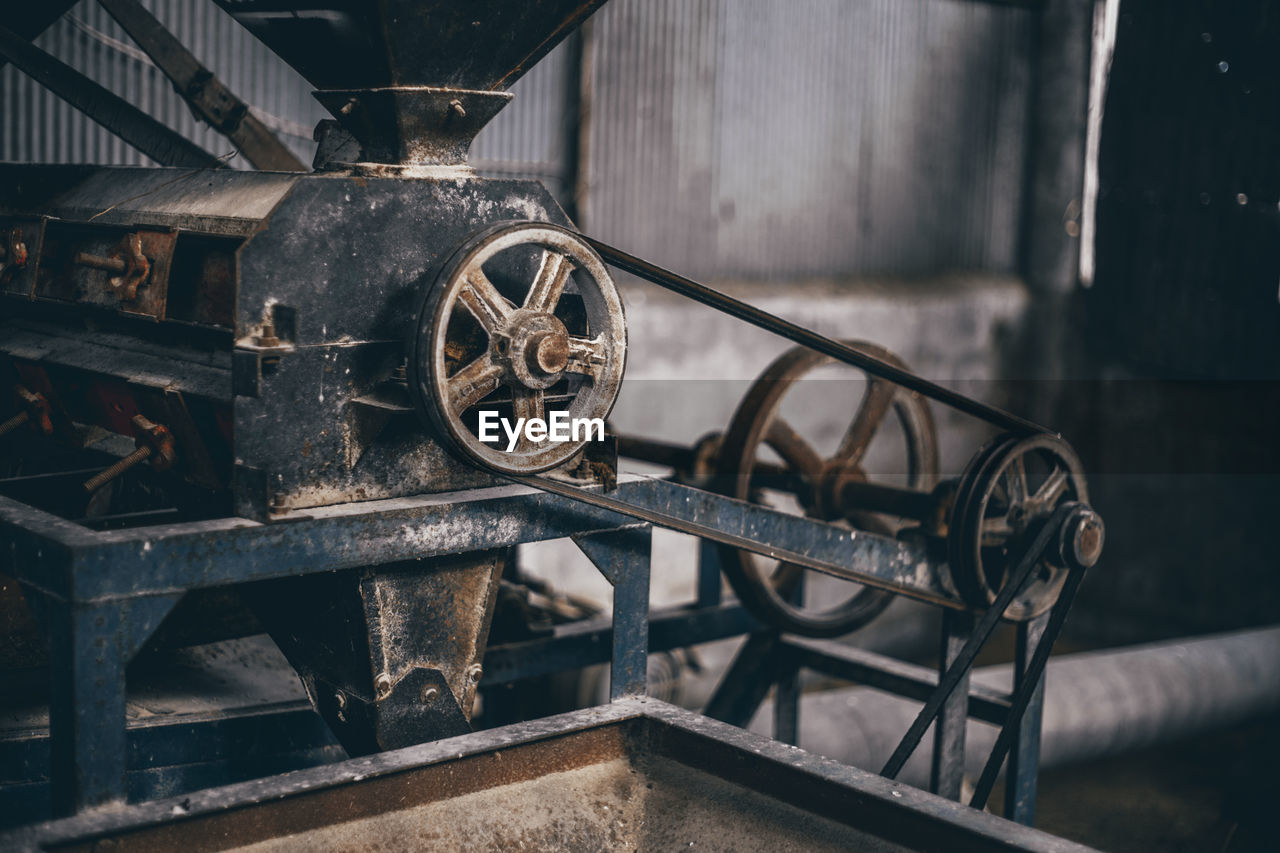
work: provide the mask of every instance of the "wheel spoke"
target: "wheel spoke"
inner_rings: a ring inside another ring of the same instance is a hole
[[[837,454],[839,458],[854,464],[860,461],[875,434],[886,415],[897,391],[897,386],[884,380],[872,378],[868,380],[870,384],[858,412],[842,440]]]
[[[1025,461],[1022,456],[1017,456],[1011,462],[1005,473],[1005,478],[1008,484],[1008,495],[1011,505],[1019,505],[1025,502],[1029,498]]]
[[[605,344],[602,336],[590,339],[570,335],[569,340],[569,359],[564,369],[568,373],[583,375],[597,378],[607,362],[607,353]]]
[[[764,440],[790,466],[815,482],[821,473],[824,463],[822,457],[797,433],[782,418],[775,418],[770,424]]]
[[[986,547],[994,547],[1002,545],[1012,537],[1014,532],[1006,516],[998,516],[984,519],[981,525],[981,546]]]
[[[573,264],[565,255],[549,250],[544,250],[540,267],[534,282],[525,300],[524,307],[543,312],[552,312],[558,303],[566,282],[573,269]]]
[[[522,386],[514,389],[512,402],[514,415],[517,420],[522,419],[526,421],[536,418],[544,420],[544,399],[543,390],[531,389]],[[525,431],[522,427],[516,450],[526,451],[536,448],[538,444],[527,439]]]
[[[502,371],[500,367],[492,362],[486,353],[447,379],[450,410],[457,416],[479,402],[498,387]]]
[[[1034,501],[1043,506],[1052,506],[1065,490],[1068,484],[1068,475],[1066,469],[1056,467],[1043,484],[1038,488],[1033,497]]]
[[[459,289],[457,297],[476,319],[484,330],[490,334],[502,326],[515,308],[496,288],[477,264],[473,269],[467,271],[465,284]]]

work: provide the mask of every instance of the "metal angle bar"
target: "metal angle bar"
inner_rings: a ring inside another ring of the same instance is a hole
[[[923,707],[879,774],[891,779],[896,777],[951,694],[969,672],[978,654],[1013,599],[1026,584],[1038,564],[1040,558],[1067,517],[1079,504],[1067,503],[1057,509],[1046,522],[1009,576],[1000,592],[975,626],[968,640],[940,680],[937,688]],[[1006,725],[1013,719],[1012,707]]]
[[[935,604],[958,609],[965,607],[943,584],[938,564],[930,560],[922,546],[860,531],[852,531],[663,480],[644,481],[657,487],[644,503],[615,499],[543,477],[504,475],[515,481],[599,508],[729,546]],[[798,548],[776,544],[789,539],[802,545]],[[702,523],[701,518],[711,519],[713,523]]]
[[[952,694],[944,704],[934,724],[934,746],[931,758],[930,779],[930,790],[948,799],[960,801],[964,774],[966,738],[969,711],[970,673],[966,672]],[[944,672],[963,648],[973,622],[971,613],[943,612],[940,642],[939,671]]]
[[[55,58],[12,31],[0,25],[0,54],[37,82],[134,147],[162,165],[204,168],[216,168],[224,165],[219,159],[92,80],[77,70]]]
[[[940,676],[931,669],[839,643],[787,635],[784,642],[803,668],[912,699],[925,701],[937,687]],[[1001,726],[1007,718],[1010,702],[1009,694],[978,684],[971,684],[969,690],[969,714],[975,719]]]
[[[1044,705],[1045,679],[1040,678],[1032,696],[1018,723],[1013,742],[1010,747],[1006,766],[1005,807],[1004,814],[1009,819],[1028,825],[1034,825]],[[1018,624],[1014,662],[1014,689],[1017,690],[1029,674],[1028,667],[1035,650],[1042,639],[1052,611]]]
[[[189,52],[157,19],[136,0],[97,0],[173,83],[176,91],[201,118],[233,142],[257,169],[304,172],[309,170],[249,109],[248,105],[233,93]]]
[[[681,295],[714,308],[736,318],[824,354],[980,419],[1020,434],[1056,434],[1052,430],[1016,415],[958,393],[889,363],[761,310],[755,307],[589,237],[580,235],[610,264]]]

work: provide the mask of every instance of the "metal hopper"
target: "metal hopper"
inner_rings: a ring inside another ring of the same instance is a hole
[[[399,164],[456,164],[464,162],[472,138],[512,99],[507,89],[606,1],[600,0],[533,0],[512,3],[506,0],[337,0],[308,3],[277,2],[273,0],[215,0],[223,8],[316,86],[315,96],[360,144],[364,161]]]

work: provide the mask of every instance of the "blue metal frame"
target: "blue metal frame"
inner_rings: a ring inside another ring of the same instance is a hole
[[[125,728],[125,667],[187,590],[496,548],[571,537],[614,587],[613,618],[559,627],[551,637],[491,648],[485,658],[485,683],[497,683],[611,661],[611,699],[644,693],[647,651],[680,647],[745,633],[753,636],[738,672],[727,675],[722,689],[744,691],[736,700],[719,696],[707,713],[728,718],[736,716],[714,706],[756,706],[773,684],[782,683],[779,736],[796,739],[796,672],[806,666],[924,699],[939,681],[931,672],[847,647],[787,637],[768,631],[734,602],[722,602],[717,548],[703,542],[696,604],[649,614],[650,526],[631,517],[524,486],[514,485],[291,512],[266,525],[236,517],[98,532],[0,495],[0,569],[21,581],[51,640],[50,742],[52,799],[56,813],[66,814],[125,799],[128,740]],[[846,530],[665,481],[625,479],[608,496],[635,506],[661,510],[667,517],[696,519],[734,533],[761,554],[796,551],[900,593],[948,607],[960,617],[965,609],[941,565],[926,553],[924,544]],[[1014,746],[1015,789],[1024,804],[1033,800],[1040,708],[1033,699]],[[973,686],[950,705],[945,726],[954,729],[968,715],[1004,724],[1011,699]],[[1010,812],[1029,823],[1029,805]],[[962,746],[948,761],[962,760]]]

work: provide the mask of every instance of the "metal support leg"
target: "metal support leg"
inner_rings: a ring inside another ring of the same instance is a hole
[[[644,526],[571,537],[613,586],[613,626],[610,698],[614,700],[627,696],[644,695],[647,688],[648,622],[651,540],[651,528]]]
[[[719,553],[720,545],[702,538],[699,542],[699,563],[697,583],[697,603],[699,607],[711,607],[719,605],[722,599],[721,563]]]
[[[50,704],[51,796],[55,815],[69,815],[98,806],[126,800],[127,743],[125,667],[181,597],[174,595],[91,603],[64,602],[30,594],[47,628],[50,641]]]
[[[794,746],[798,745],[799,704],[800,692],[800,673],[798,667],[782,665],[782,673],[775,685],[773,711],[774,739]]]
[[[1005,814],[1008,819],[1027,825],[1034,824],[1044,691],[1044,677],[1041,673],[1026,710],[1015,733],[1007,761],[1005,789]],[[1017,626],[1016,647],[1014,665],[1014,691],[1027,679],[1027,669],[1037,646],[1043,637],[1050,613],[1046,613]]]
[[[965,671],[953,692],[943,705],[934,725],[934,747],[932,756],[930,791],[949,799],[960,800],[964,771],[966,726],[968,717],[969,672]],[[940,678],[953,663],[968,640],[973,627],[972,614],[946,610],[943,615],[939,670]]]
[[[1039,639],[1035,642],[1025,666],[1025,674],[1020,685],[1016,684],[1013,692],[1008,716],[976,785],[970,805],[976,808],[984,808],[996,781],[998,773],[1021,730],[1023,717],[1031,706],[1033,698],[1043,695],[1043,677],[1049,654],[1065,620],[1084,574],[1083,570],[1078,569],[1070,572],[1057,601],[1049,612]],[[1038,755],[1038,726],[1033,737],[1023,738],[1023,744],[1034,744]],[[1024,752],[1023,765],[1029,756]]]

